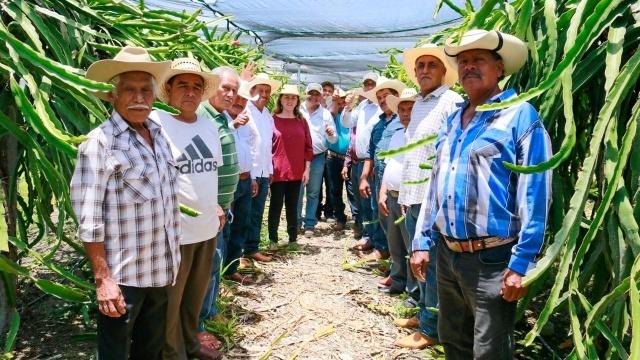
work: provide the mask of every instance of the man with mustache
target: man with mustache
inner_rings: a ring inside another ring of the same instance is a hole
[[[535,264],[535,257],[542,246],[551,198],[551,170],[529,174],[515,172],[506,167],[505,162],[529,167],[547,161],[552,153],[550,139],[538,114],[531,104],[524,102],[498,110],[478,110],[478,106],[503,102],[516,96],[513,89],[501,90],[499,84],[501,79],[518,71],[527,60],[528,52],[525,43],[513,36],[495,31],[472,30],[462,35],[461,40],[448,39],[444,50],[451,64],[457,68],[461,84],[469,99],[449,117],[436,142],[436,155],[428,195],[420,215],[424,220],[420,234],[413,241],[412,271],[417,278],[424,281],[431,261],[436,261],[440,319],[447,319],[438,323],[439,340],[444,346],[446,359],[514,359],[514,325],[517,301],[528,291],[522,284],[522,278]],[[437,248],[437,259],[433,260],[430,255]],[[413,258],[425,259],[418,263]]]
[[[78,158],[71,182],[71,198],[73,208],[78,220],[78,237],[83,243],[95,277],[98,308],[97,328],[98,355],[100,359],[161,359],[166,325],[167,288],[175,282],[180,262],[179,241],[181,233],[177,178],[178,174],[168,142],[159,123],[149,118],[156,95],[156,81],[161,81],[171,62],[153,62],[145,48],[125,47],[111,60],[101,60],[92,64],[87,71],[86,78],[96,81],[112,83],[114,87],[112,92],[95,94],[113,105],[111,116],[87,135],[87,139],[78,147]]]
[[[405,133],[407,143],[414,143],[426,137],[439,134],[447,118],[463,100],[461,96],[449,89],[457,81],[457,71],[449,64],[441,47],[433,44],[426,44],[420,47],[404,50],[404,67],[411,80],[419,86],[420,92],[412,110],[410,122]],[[437,314],[427,310],[438,305],[435,260],[425,282],[417,281],[409,274],[408,289],[409,297],[407,303],[415,306],[416,302],[420,310],[416,317],[405,321],[396,321],[397,326],[418,329],[414,333],[398,340],[396,346],[418,349],[435,344],[438,338],[437,327]],[[426,144],[408,153],[404,156],[398,201],[402,206],[405,217],[406,234],[410,237],[406,240],[408,254],[411,254],[411,242],[415,235],[416,225],[422,202],[426,194],[428,183],[410,185],[406,182],[418,182],[430,176],[430,170],[422,168],[420,164],[431,164],[435,149],[434,144]],[[422,254],[417,252],[413,257],[414,262],[424,260],[416,258]],[[436,250],[430,253],[432,259],[436,259]]]
[[[196,217],[181,214],[182,228],[182,236],[180,242],[180,251],[182,260],[175,285],[168,289],[167,325],[163,356],[165,360],[183,360],[194,357],[205,360],[222,358],[222,354],[210,346],[202,346],[198,337],[199,316],[211,276],[213,258],[219,233],[225,225],[224,212],[218,202],[219,167],[223,165],[222,153],[218,126],[196,112],[203,98],[208,99],[218,92],[221,77],[214,74],[202,72],[199,62],[193,58],[178,58],[173,61],[170,69],[165,76],[159,98],[164,102],[178,110],[180,114],[174,115],[161,111],[156,111],[151,115],[160,121],[168,137],[179,173],[178,178],[179,189],[178,198],[181,203],[200,212]]]

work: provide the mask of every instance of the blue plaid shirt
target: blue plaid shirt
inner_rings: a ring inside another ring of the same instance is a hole
[[[436,142],[437,154],[433,169],[429,191],[424,203],[424,219],[421,232],[417,233],[413,241],[413,250],[427,250],[434,246],[440,234],[457,239],[465,239],[490,236],[517,238],[508,267],[523,276],[535,263],[535,257],[542,246],[551,198],[551,183],[552,171],[530,174],[515,173],[503,166],[503,161],[523,165],[534,165],[548,160],[552,154],[550,139],[535,109],[527,102],[504,109],[477,113],[464,130],[461,129],[462,110],[468,106],[466,102],[449,117]],[[506,90],[490,99],[488,103],[499,102],[517,95],[515,90]]]
[[[397,114],[393,113],[389,120],[386,119],[386,115],[383,113],[379,115],[379,121],[374,126],[371,133],[368,158],[374,161],[374,168],[376,179],[382,179],[386,165],[384,161],[378,158],[378,152],[389,150],[388,149],[391,138],[396,131],[404,129]]]

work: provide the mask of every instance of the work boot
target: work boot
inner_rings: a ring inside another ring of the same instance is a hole
[[[414,349],[418,349],[418,350],[426,348],[428,346],[432,346],[437,344],[438,342],[436,339],[426,336],[419,332],[415,332],[412,334],[398,339],[393,343],[397,346],[405,348]]]
[[[394,325],[395,325],[402,328],[418,328],[419,324],[419,319],[415,316],[407,319],[400,318],[396,319],[394,319]]]

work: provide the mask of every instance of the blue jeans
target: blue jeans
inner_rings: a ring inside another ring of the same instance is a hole
[[[438,318],[437,314],[427,310],[428,307],[438,308],[437,279],[436,267],[437,257],[437,246],[430,248],[430,260],[427,271],[426,283],[418,281],[418,285],[420,296],[418,303],[419,307],[419,312],[418,316],[419,322],[419,329],[421,333],[434,339],[438,339]],[[417,225],[417,220],[421,206],[417,204],[411,206],[407,211],[405,219],[408,234],[412,239],[416,231],[420,231],[420,229],[416,229]]]
[[[379,192],[381,185],[382,175],[377,174],[369,178],[369,182],[372,193],[368,200],[370,201],[369,206],[371,207],[372,219],[377,221],[373,224],[371,224],[372,228],[372,244],[375,249],[384,252],[388,252],[388,244],[385,233],[385,219],[379,215],[378,208],[378,202]],[[378,166],[374,166],[374,171],[378,170]]]
[[[204,331],[204,321],[217,315],[218,311],[216,301],[219,293],[222,264],[223,260],[226,255],[226,251],[230,238],[230,225],[229,221],[231,217],[228,210],[225,210],[225,216],[227,220],[223,229],[218,236],[217,243],[212,266],[211,276],[200,312],[198,330],[199,332]]]
[[[259,250],[260,238],[260,234],[266,201],[269,189],[269,177],[260,177],[256,179],[258,187],[258,192],[256,196],[252,198],[251,204],[249,226],[247,239],[246,239],[244,251],[245,255],[251,255],[257,253]]]
[[[345,160],[334,156],[327,156],[326,163],[326,172],[328,180],[328,185],[327,204],[331,204],[333,212],[331,215],[335,217],[337,222],[340,223],[345,224],[347,220],[345,213],[345,204],[343,200],[343,190],[345,182],[341,175],[341,173]]]
[[[351,210],[352,217],[354,221],[356,227],[362,230],[362,217],[360,213],[360,207],[359,200],[356,199],[355,193],[358,192],[357,186],[354,183],[352,176],[354,165],[350,165],[348,169],[348,173],[349,175],[346,181],[346,185],[347,197]]]
[[[317,223],[316,212],[318,206],[320,189],[322,184],[323,174],[325,166],[325,153],[314,155],[310,168],[309,181],[306,186],[302,186],[300,190],[300,195],[298,203],[298,221],[300,224],[303,220],[304,229],[313,229]],[[306,190],[306,198],[305,215],[304,220],[302,217],[302,207],[305,190]]]
[[[230,238],[227,242],[227,248],[224,266],[226,269],[225,274],[232,274],[237,272],[238,264],[238,260],[242,255],[243,247],[244,249],[248,231],[248,226],[250,222],[251,206],[252,201],[251,192],[251,178],[239,180],[232,205],[233,221],[230,226]]]

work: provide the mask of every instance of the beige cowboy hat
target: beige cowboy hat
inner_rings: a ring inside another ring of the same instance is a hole
[[[251,89],[257,85],[267,85],[271,87],[271,93],[274,93],[278,91],[282,85],[280,81],[274,79],[270,79],[268,75],[264,73],[260,73],[256,75],[255,75],[254,79],[249,82],[249,89]]]
[[[395,79],[389,79],[381,75],[378,79],[374,88],[368,91],[363,93],[362,95],[374,103],[378,104],[378,99],[377,101],[376,93],[380,90],[388,88],[396,91],[400,94],[406,87],[406,85],[400,81]]]
[[[220,81],[220,76],[207,72],[202,72],[200,64],[196,59],[188,57],[179,58],[172,61],[170,69],[166,72],[161,84],[158,94],[158,98],[163,102],[167,103],[169,99],[165,89],[168,82],[172,77],[183,74],[194,74],[202,77],[204,81],[204,90],[202,96],[202,101],[205,101],[214,96],[218,88]]]
[[[341,97],[339,98],[346,97],[348,94],[348,92],[345,92],[342,88],[338,86],[334,91],[333,95],[336,96]]]
[[[415,74],[415,64],[418,58],[422,56],[429,55],[438,58],[444,65],[446,69],[446,73],[442,80],[445,85],[452,87],[458,79],[457,68],[452,66],[442,47],[438,46],[435,44],[425,44],[416,48],[406,49],[403,54],[404,59],[403,62],[404,68],[408,76],[412,82],[419,86],[420,85]]]
[[[165,72],[170,68],[171,61],[154,62],[145,48],[138,47],[126,46],[119,51],[113,59],[99,60],[90,65],[85,75],[86,79],[102,82],[108,82],[116,76],[126,72],[139,71],[148,73],[155,78],[157,82],[161,81]],[[104,100],[108,100],[107,92],[94,92],[95,96]]]
[[[299,89],[297,85],[289,84],[287,84],[283,86],[281,92],[280,90],[280,95],[294,95],[299,97],[300,95]]]
[[[490,31],[478,29],[474,29],[463,34],[459,43],[452,38],[447,39],[444,48],[444,52],[448,57],[450,64],[457,69],[457,55],[465,51],[475,49],[484,49],[494,51],[501,57],[504,64],[504,75],[507,76],[517,72],[526,62],[528,55],[528,50],[526,44],[521,40],[514,36],[494,30]]]
[[[259,96],[260,95],[251,96],[250,92],[251,88],[250,86],[249,88],[249,82],[242,80],[240,80],[240,84],[237,95],[249,101],[254,101],[258,100]]]
[[[400,102],[415,102],[418,96],[417,91],[413,88],[406,87],[400,94],[400,96],[388,95],[386,98],[386,102],[390,109],[395,113],[397,113]]]

